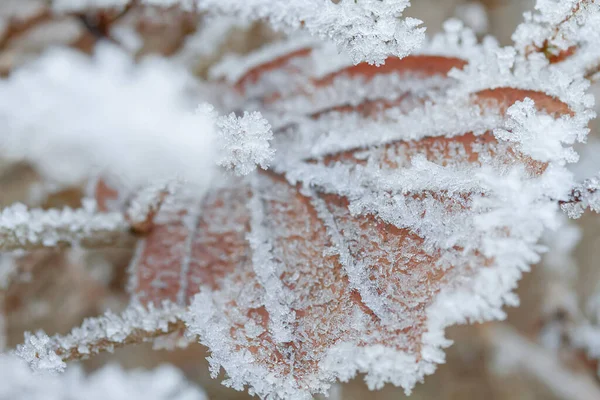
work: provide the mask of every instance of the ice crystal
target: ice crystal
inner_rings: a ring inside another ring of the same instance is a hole
[[[267,169],[274,154],[274,150],[270,148],[269,142],[272,140],[273,136],[270,125],[262,116],[259,112],[245,113],[242,117],[236,117],[233,113],[227,116],[221,117],[217,120],[217,125],[219,132],[222,136],[223,144],[223,148],[225,155],[223,159],[219,160],[218,164],[228,169],[233,169],[237,175],[247,175],[255,169],[256,165],[260,165],[262,169]]]

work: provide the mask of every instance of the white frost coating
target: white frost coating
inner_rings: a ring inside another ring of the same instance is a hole
[[[331,40],[349,53],[355,63],[364,61],[379,65],[390,55],[404,57],[420,46],[424,39],[424,28],[418,28],[422,21],[409,17],[401,19],[402,13],[411,3],[407,0],[342,0],[337,4],[327,0],[299,0],[292,2],[285,0],[250,0],[225,2],[217,0],[193,0],[181,2],[183,6],[195,7],[211,13],[235,14],[241,18],[250,20],[265,19],[275,28],[289,32],[294,30],[303,29],[315,36]],[[164,4],[166,0],[145,0],[146,3],[159,5]]]
[[[40,331],[34,335],[25,333],[25,342],[16,348],[15,354],[27,361],[33,370],[40,371],[63,371],[66,365],[58,354],[68,354],[73,351],[83,355],[98,353],[99,349],[118,345],[135,332],[155,334],[159,335],[162,331],[167,333],[170,323],[176,323],[181,320],[184,310],[173,303],[164,302],[161,306],[156,307],[152,305],[145,307],[139,304],[132,304],[118,315],[109,311],[101,317],[86,319],[80,327],[75,328],[68,334],[64,336],[57,335],[50,338],[45,333]]]
[[[319,217],[323,222],[334,246],[336,252],[339,256],[339,262],[343,267],[347,274],[351,287],[355,289],[360,293],[362,301],[381,319],[384,324],[391,324],[391,317],[389,307],[381,296],[377,292],[377,288],[375,284],[369,280],[368,267],[362,262],[353,257],[343,236],[336,225],[334,218],[328,210],[325,202],[319,198],[317,193],[313,192],[311,196],[311,203],[315,209]]]
[[[535,53],[525,58],[517,53],[513,47],[499,47],[496,41],[487,38],[482,42],[478,57],[469,58],[469,64],[461,70],[455,69],[448,74],[459,81],[459,85],[449,91],[449,96],[463,97],[469,93],[475,93],[485,89],[506,88],[512,88],[542,92],[559,99],[570,107],[574,112],[581,112],[591,118],[595,116],[588,109],[594,106],[594,96],[586,92],[589,87],[589,82],[577,71],[570,71],[558,64],[550,64],[543,54]]]
[[[596,72],[600,63],[600,32],[597,28],[600,24],[600,2],[596,0],[538,0],[536,4],[536,12],[526,12],[524,16],[525,20],[517,29],[513,36],[516,47],[521,54],[538,51],[544,52],[547,57],[557,57],[560,67],[572,73],[590,74]],[[562,55],[567,56],[565,60],[559,60]]]
[[[22,359],[27,362],[32,370],[50,373],[63,372],[66,367],[66,363],[57,355],[52,347],[52,339],[42,331],[38,331],[35,335],[28,332],[25,333],[25,343],[17,347],[15,354]]]
[[[292,2],[285,0],[244,0],[223,2],[218,0],[141,0],[142,4],[166,7],[178,5],[185,9],[205,11],[214,14],[232,14],[243,20],[254,20],[265,19],[275,28],[289,33],[298,30],[304,30],[314,36],[331,41],[349,53],[355,63],[364,61],[378,65],[383,63],[388,56],[404,57],[419,47],[425,39],[425,28],[420,28],[421,21],[411,17],[401,18],[404,10],[411,5],[409,0],[342,0],[337,4],[327,0],[299,0]],[[121,8],[129,1],[123,0],[54,0],[53,8],[57,11],[79,11],[89,7]]]
[[[318,46],[319,42],[313,37],[302,35],[295,35],[289,38],[265,45],[256,51],[244,56],[228,55],[223,58],[224,59],[211,67],[209,71],[209,77],[214,80],[223,79],[232,84],[237,82],[245,75],[252,70],[260,66],[274,61],[280,58],[304,49],[308,50]]]
[[[589,118],[582,118],[581,114],[571,117],[566,115],[556,119],[550,116],[537,112],[533,100],[527,97],[524,101],[513,104],[507,111],[508,118],[503,128],[494,129],[494,135],[502,140],[517,143],[516,148],[536,160],[545,162],[553,159],[557,160],[561,159],[567,162],[577,162],[579,157],[572,147],[565,147],[584,140],[589,132],[587,125]]]
[[[53,209],[48,210],[36,209],[28,209],[25,205],[17,203],[0,211],[0,246],[15,248],[20,246],[37,245],[52,247],[61,242],[66,242],[70,244],[75,244],[98,235],[108,235],[112,232],[120,232],[127,231],[129,226],[121,213],[97,213],[93,202],[89,201],[84,203],[84,208],[78,209],[65,208],[61,210]]]
[[[97,47],[95,55],[91,58],[74,50],[52,49],[33,62],[13,72],[8,79],[0,81],[0,124],[4,127],[0,141],[0,155],[13,161],[24,160],[33,163],[45,177],[63,184],[76,184],[98,172],[118,176],[125,186],[136,188],[158,180],[180,178],[204,188],[211,178],[216,160],[213,142],[215,134],[212,121],[205,116],[193,112],[198,100],[189,94],[196,84],[192,76],[176,64],[163,59],[148,58],[137,65],[132,57],[116,47],[104,44]]]
[[[167,196],[172,196],[175,192],[179,182],[172,181],[168,182],[162,182],[156,183],[143,187],[136,192],[134,196],[128,204],[125,214],[129,222],[133,225],[145,222],[150,217],[154,214],[156,214]]]
[[[116,364],[110,364],[87,376],[79,366],[70,367],[61,375],[37,374],[32,372],[25,362],[16,357],[0,354],[0,374],[3,378],[3,383],[0,387],[0,398],[14,400],[70,400],[74,399],[97,400],[130,400],[134,399],[155,400],[207,400],[206,395],[201,389],[189,383],[181,371],[171,365],[163,365],[153,370],[136,370],[126,371]]]
[[[179,289],[177,295],[177,304],[185,308],[187,301],[187,292],[189,281],[188,276],[192,259],[192,248],[198,229],[199,221],[201,214],[201,202],[199,199],[189,208],[187,214],[183,217],[183,221],[188,231],[184,244],[184,254],[179,273]]]
[[[449,346],[452,342],[444,337],[444,329],[451,325],[469,322],[503,319],[505,315],[501,307],[506,304],[514,306],[518,304],[518,300],[512,292],[524,271],[528,270],[530,264],[539,261],[538,250],[535,243],[538,236],[533,232],[542,230],[544,224],[552,225],[556,213],[546,207],[552,205],[548,203],[533,215],[533,210],[529,208],[529,215],[509,215],[516,205],[512,204],[501,207],[507,214],[496,214],[500,209],[479,216],[481,223],[473,225],[474,231],[470,236],[471,240],[478,240],[473,246],[482,250],[487,257],[496,257],[493,265],[478,269],[475,276],[464,280],[458,287],[444,289],[427,309],[427,328],[422,340],[423,344],[420,354],[420,362],[412,361],[412,355],[390,349],[386,351],[352,346],[347,343],[341,343],[332,348],[322,365],[326,371],[334,373],[345,381],[360,372],[368,374],[365,379],[371,388],[381,387],[385,382],[391,382],[402,387],[409,393],[413,386],[425,376],[434,372],[437,364],[444,362],[443,348]],[[496,193],[506,193],[506,199],[518,199],[517,192],[524,190],[517,177],[508,177],[503,185]],[[495,230],[519,228],[518,218],[522,220],[524,227],[522,232],[514,232],[515,236],[502,238],[501,231],[494,234]],[[537,189],[521,196],[527,197],[516,201],[525,203],[542,186],[548,184],[543,181],[538,183],[531,182]],[[382,363],[403,366],[398,370],[381,368]],[[505,190],[512,186],[510,193]]]
[[[356,106],[368,101],[379,100],[392,101],[397,100],[403,95],[410,94],[416,97],[429,97],[450,87],[453,81],[441,76],[435,76],[424,79],[408,72],[402,73],[379,74],[371,78],[360,77],[349,77],[342,75],[335,78],[331,84],[323,87],[309,88],[310,92],[294,96],[290,96],[274,103],[271,107],[275,111],[286,113],[286,117],[291,114],[308,115],[318,113],[339,106]]]
[[[279,376],[262,365],[253,362],[254,358],[250,351],[243,349],[238,351],[234,350],[234,344],[230,334],[231,327],[225,316],[219,312],[215,301],[219,301],[206,290],[202,290],[194,298],[185,317],[186,325],[190,333],[199,335],[202,343],[211,349],[211,354],[208,359],[211,364],[211,376],[215,379],[219,374],[219,368],[214,368],[212,365],[222,365],[226,371],[235,371],[235,375],[227,378],[223,384],[236,390],[243,390],[245,386],[250,383],[249,394],[255,394],[263,398],[270,396],[274,399],[312,400],[311,391],[321,392],[329,386],[322,387],[300,388],[293,377]]]
[[[298,127],[292,129],[294,146],[277,144],[276,148],[278,152],[274,164],[282,163],[286,164],[290,161],[310,157],[317,157],[341,151],[357,148],[366,148],[373,145],[380,145],[400,140],[418,140],[430,136],[440,136],[453,137],[470,131],[478,135],[496,127],[502,121],[496,111],[482,108],[464,101],[456,100],[454,101],[441,101],[437,104],[426,102],[424,106],[416,108],[407,112],[394,108],[385,111],[380,119],[366,118],[357,113],[329,113],[316,120],[308,119],[302,120]]]
[[[264,200],[260,194],[264,191],[259,189],[259,178],[252,176],[252,197],[247,204],[250,214],[250,232],[247,239],[252,250],[252,262],[257,279],[264,289],[265,305],[270,317],[269,325],[274,339],[278,342],[290,342],[293,337],[293,325],[295,316],[289,305],[292,299],[289,291],[283,284],[280,278],[282,268],[272,254],[273,244],[269,233],[269,229],[265,224],[267,220],[264,209]]]
[[[433,36],[423,47],[416,51],[416,54],[421,54],[442,55],[450,57],[454,57],[468,61],[481,56],[481,47],[475,34],[471,28],[465,27],[463,21],[452,18],[444,22],[443,27],[443,31]]]

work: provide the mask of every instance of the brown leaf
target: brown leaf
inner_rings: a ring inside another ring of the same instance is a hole
[[[386,381],[409,388],[426,373],[431,373],[443,356],[424,342],[443,342],[442,338],[429,338],[430,310],[440,292],[462,286],[479,270],[488,268],[495,263],[474,248],[444,246],[420,233],[419,229],[394,226],[381,211],[368,209],[369,196],[411,207],[418,203],[442,206],[446,218],[461,218],[472,206],[473,199],[485,195],[476,192],[408,191],[398,199],[384,190],[373,190],[359,200],[293,176],[298,168],[312,168],[326,172],[342,166],[354,168],[373,164],[383,172],[406,170],[417,155],[441,167],[524,165],[532,176],[543,173],[547,166],[520,153],[509,143],[499,142],[491,132],[476,134],[467,131],[454,137],[436,136],[410,141],[393,141],[383,145],[354,149],[302,160],[289,170],[274,168],[275,172],[260,172],[248,179],[230,182],[206,196],[198,210],[189,210],[177,221],[155,227],[139,246],[131,268],[133,293],[144,302],[158,302],[167,299],[183,304],[194,301],[188,326],[210,350],[215,375],[222,366],[230,378],[226,383],[239,390],[248,384],[259,396],[302,397],[324,390],[336,379],[350,379],[357,371],[366,373],[370,387],[380,388]],[[315,87],[325,87],[342,75],[369,78],[381,73],[405,73],[416,79],[445,75],[452,68],[463,68],[465,60],[433,56],[410,56],[401,60],[393,59],[380,68],[360,64],[312,82]],[[513,102],[532,97],[539,109],[558,116],[572,113],[565,104],[543,93],[499,87],[471,95],[471,103],[503,114]],[[308,72],[294,67],[291,60],[311,56],[308,50],[300,50],[252,69],[235,86],[242,93],[246,84],[256,85],[270,71],[281,68],[293,75]],[[405,102],[408,111],[425,103],[408,90],[392,103],[380,98],[362,117],[378,118],[383,111]],[[332,112],[365,111],[365,103],[353,106],[344,103],[311,117],[316,120]],[[268,108],[285,98],[267,91],[264,105]],[[428,207],[414,225],[429,223]],[[367,202],[366,212],[353,212],[353,207]],[[302,89],[287,96],[304,94]]]

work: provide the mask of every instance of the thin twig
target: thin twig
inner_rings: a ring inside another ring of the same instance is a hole
[[[183,314],[185,310],[173,303],[165,302],[159,307],[150,306],[146,307],[139,304],[133,304],[129,306],[119,315],[109,312],[99,317],[86,319],[80,327],[75,328],[68,334],[63,336],[59,335],[49,337],[43,332],[25,334],[25,342],[17,347],[16,354],[27,361],[34,370],[62,370],[65,366],[65,362],[84,359],[92,355],[107,352],[112,352],[115,348],[152,341],[157,338],[173,334],[184,330]]]
[[[600,212],[600,180],[598,176],[596,176],[585,180],[573,188],[569,198],[558,202],[562,210],[568,214],[572,218],[579,218],[583,213],[588,208],[596,212]]]
[[[76,245],[85,248],[120,247],[126,247],[131,245],[135,239],[131,233],[131,228],[121,213],[97,213],[92,209],[74,209],[66,208],[61,210],[53,209],[48,210],[36,209],[31,210],[21,204],[16,204],[5,209],[0,212],[0,251],[11,251],[19,249],[30,250],[48,247],[64,247]]]

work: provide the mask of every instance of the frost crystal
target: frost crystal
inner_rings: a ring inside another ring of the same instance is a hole
[[[409,17],[402,19],[402,12],[411,5],[409,0],[343,0],[334,3],[328,0],[300,0],[292,2],[285,0],[240,0],[224,2],[216,0],[141,0],[140,4],[145,4],[166,7],[177,5],[190,10],[199,10],[211,13],[232,14],[243,20],[267,20],[274,28],[288,32],[303,29],[322,39],[331,40],[342,49],[346,50],[356,63],[365,61],[377,65],[384,63],[388,56],[404,57],[421,45],[425,37],[425,28],[418,28],[422,21]],[[121,8],[130,2],[123,0],[54,0],[53,4],[54,10],[63,12],[83,10],[87,8]]]
[[[64,362],[53,350],[50,346],[51,340],[43,331],[40,331],[35,334],[27,333],[25,335],[25,344],[20,346],[16,351],[15,354],[27,362],[33,370],[47,372],[63,372],[67,366]]]
[[[539,115],[535,108],[533,100],[527,98],[521,102],[517,102],[507,109],[508,118],[504,129],[495,129],[494,134],[501,139],[517,143],[519,150],[537,160],[544,162],[563,159],[567,162],[574,162],[578,161],[578,156],[572,148],[563,146],[573,144],[577,141],[582,142],[589,131],[587,127],[587,119],[580,121],[574,121],[570,116],[563,116],[558,120],[548,115]]]
[[[246,175],[255,170],[256,166],[259,165],[266,170],[274,155],[274,150],[270,147],[269,142],[273,139],[273,135],[270,124],[265,120],[259,112],[244,112],[244,116],[238,117],[233,113],[227,116],[219,117],[216,122],[217,128],[223,142],[222,148],[225,154],[223,158],[218,161],[219,165],[232,170],[238,175]]]

